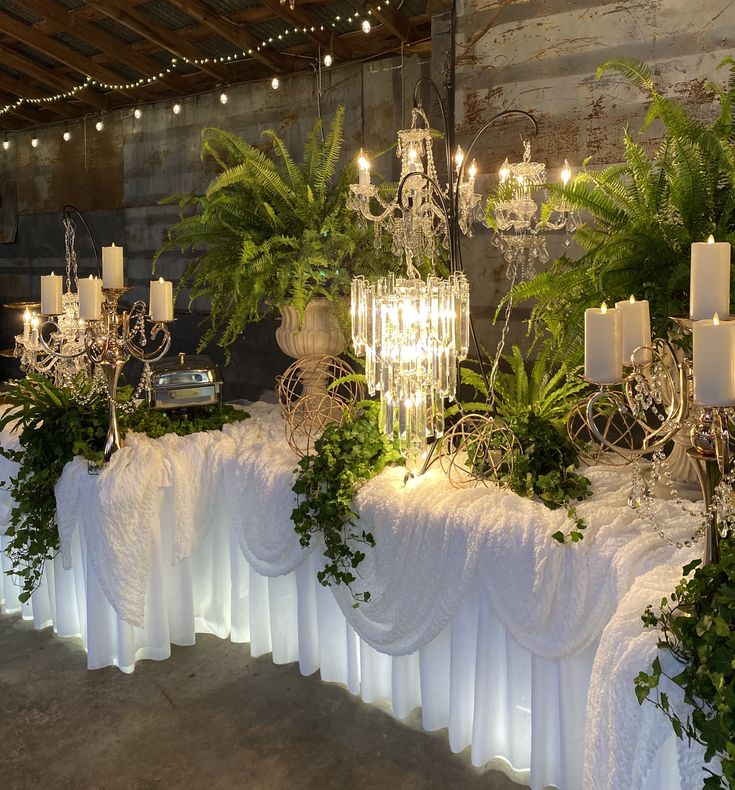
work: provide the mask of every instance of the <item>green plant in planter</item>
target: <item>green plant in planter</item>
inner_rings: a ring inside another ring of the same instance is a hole
[[[376,250],[372,233],[346,205],[354,170],[350,167],[337,171],[343,140],[344,108],[338,109],[323,140],[321,120],[316,122],[304,146],[303,161],[298,165],[282,139],[271,129],[263,133],[273,147],[270,156],[233,133],[212,127],[202,130],[201,158],[213,161],[220,170],[203,194],[172,195],[162,202],[180,205],[180,220],[168,230],[168,238],[155,254],[154,268],[165,251],[174,248],[194,252],[178,287],[187,288],[191,299],[208,296],[211,306],[209,325],[202,338],[201,348],[214,338],[226,350],[248,323],[275,312],[288,303],[301,314],[311,299],[322,296],[334,301],[339,318],[342,308],[338,297],[349,294],[351,275],[382,273],[400,263],[386,252],[387,246]]]
[[[550,201],[543,211],[548,212],[553,201],[560,199],[588,220],[574,233],[585,254],[577,261],[564,256],[552,262],[550,270],[514,287],[512,294],[514,301],[534,300],[530,323],[537,339],[551,336],[556,353],[573,365],[582,361],[584,312],[587,307],[626,298],[632,293],[649,301],[654,332],[665,337],[671,315],[687,313],[691,242],[706,240],[709,235],[735,243],[735,149],[732,144],[735,100],[735,61],[728,59],[729,80],[726,87],[709,85],[717,114],[708,124],[690,116],[681,105],[659,93],[650,67],[632,59],[622,58],[606,62],[598,70],[598,77],[613,70],[650,96],[651,103],[643,129],[658,121],[663,125],[663,136],[653,152],[626,130],[623,135],[625,162],[596,171],[585,169],[566,186],[548,185]]]
[[[715,757],[720,757],[722,773],[718,774],[708,767],[702,767],[708,775],[703,782],[703,788],[735,788],[735,546],[728,540],[721,543],[721,562],[700,567],[700,560],[696,560],[683,568],[684,577],[670,596],[662,599],[657,612],[649,605],[642,617],[645,627],[659,631],[658,649],[670,652],[681,664],[681,671],[673,676],[667,676],[657,655],[649,672],[640,672],[635,679],[635,692],[641,705],[646,700],[658,707],[670,720],[674,731],[679,738],[696,741],[705,747],[705,759],[708,763]],[[662,677],[667,677],[683,690],[684,699],[691,711],[683,719],[660,686]]]

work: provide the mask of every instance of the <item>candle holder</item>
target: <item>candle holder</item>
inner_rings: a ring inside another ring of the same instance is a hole
[[[728,532],[735,513],[730,500],[730,490],[735,479],[731,469],[728,422],[731,410],[720,407],[703,407],[696,404],[693,395],[693,376],[691,362],[667,340],[655,339],[650,347],[636,348],[621,383],[601,385],[572,409],[567,424],[568,433],[581,458],[589,463],[621,466],[632,464],[635,470],[629,503],[635,509],[641,509],[661,537],[678,548],[692,544],[705,535],[704,564],[719,560],[719,538]],[[679,507],[690,515],[695,515],[679,494],[666,463],[666,448],[677,436],[680,440],[683,432],[691,442],[686,454],[692,465],[703,497],[705,516],[690,540],[672,541],[656,522],[650,504],[650,488],[636,465],[641,458],[650,458],[652,462],[652,479],[665,484]],[[691,332],[693,322],[688,317],[676,316],[671,319],[683,332]]]
[[[133,396],[133,400],[150,387],[150,363],[161,359],[169,350],[171,337],[168,325],[172,321],[154,321],[149,318],[146,303],[139,299],[127,310],[120,308],[120,298],[130,291],[129,287],[102,289],[104,299],[101,319],[86,321],[83,327],[83,348],[67,356],[47,342],[44,332],[50,330],[52,334],[59,328],[54,320],[47,320],[39,330],[39,339],[45,353],[51,357],[62,358],[83,358],[86,363],[103,371],[109,404],[109,415],[108,430],[104,450],[104,457],[106,462],[121,445],[117,416],[117,390],[122,369],[131,357],[143,362],[143,373]],[[148,343],[154,341],[161,336],[153,352],[147,349]],[[147,323],[152,324],[147,331]]]

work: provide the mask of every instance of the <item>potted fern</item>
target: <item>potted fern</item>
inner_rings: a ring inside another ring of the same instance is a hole
[[[339,107],[323,139],[321,121],[317,121],[306,140],[302,162],[297,164],[283,140],[271,129],[263,133],[273,148],[270,156],[235,134],[215,127],[202,130],[201,158],[213,161],[220,170],[203,194],[172,195],[162,202],[180,205],[180,216],[154,257],[154,268],[162,254],[172,248],[196,253],[185,269],[179,288],[187,288],[191,300],[206,296],[211,303],[208,326],[199,345],[215,340],[227,352],[247,324],[280,311],[284,319],[275,336],[284,352],[296,358],[310,354],[340,354],[345,346],[344,332],[348,319],[342,298],[349,293],[351,275],[358,273],[370,274],[390,265],[387,255],[375,250],[367,231],[345,205],[352,174],[350,167],[337,172],[343,140],[344,109]]]

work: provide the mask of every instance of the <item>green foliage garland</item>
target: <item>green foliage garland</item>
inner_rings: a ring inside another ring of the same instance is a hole
[[[700,567],[698,559],[683,568],[684,577],[670,596],[661,600],[658,613],[649,605],[642,617],[644,626],[659,630],[659,649],[669,651],[682,665],[682,672],[672,677],[663,671],[659,657],[655,658],[650,672],[641,672],[635,679],[635,691],[640,704],[648,699],[670,719],[676,736],[703,744],[707,763],[717,756],[721,761],[722,775],[717,774],[705,766],[704,770],[709,774],[704,781],[703,788],[735,788],[735,548],[730,541],[722,541],[720,562]],[[684,701],[691,707],[691,712],[684,720],[679,716],[660,687],[661,677],[667,677],[684,691]]]
[[[315,453],[300,460],[293,491],[301,498],[291,517],[302,546],[309,547],[313,534],[320,533],[324,539],[327,564],[318,574],[318,580],[323,586],[345,584],[350,588],[355,581],[357,569],[365,556],[359,545],[375,546],[373,535],[356,526],[357,515],[352,508],[352,501],[357,487],[378,474],[388,465],[400,463],[402,459],[396,444],[378,427],[379,403],[365,402],[345,414],[342,424],[328,426],[315,445]],[[369,602],[370,592],[353,593],[356,607],[360,601]]]
[[[10,489],[14,502],[6,534],[10,541],[5,550],[12,563],[9,575],[17,576],[22,582],[20,602],[26,602],[41,582],[45,561],[53,558],[59,550],[59,537],[56,516],[55,486],[66,464],[76,456],[82,456],[95,463],[101,463],[108,422],[108,407],[106,394],[90,394],[88,389],[77,396],[69,389],[56,387],[41,375],[31,374],[17,382],[3,400],[9,407],[0,418],[0,431],[14,425],[23,449],[15,450],[0,447],[0,453],[19,465],[18,472],[6,485]],[[224,424],[248,418],[248,413],[228,406],[208,408],[187,420],[151,410],[144,404],[121,418],[121,433],[131,430],[156,438],[171,432],[184,436],[198,431],[220,429]]]

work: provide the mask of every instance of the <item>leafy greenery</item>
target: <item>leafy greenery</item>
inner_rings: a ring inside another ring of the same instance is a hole
[[[302,314],[310,299],[321,296],[333,300],[338,311],[344,310],[338,297],[349,293],[351,275],[382,273],[400,263],[383,248],[376,250],[371,232],[345,204],[354,175],[352,167],[336,172],[343,141],[344,108],[339,108],[322,142],[322,121],[316,122],[305,144],[302,164],[297,164],[283,140],[271,129],[263,133],[273,147],[272,157],[230,132],[212,127],[202,130],[201,158],[213,161],[220,170],[204,194],[171,195],[162,202],[180,205],[180,220],[169,229],[168,238],[155,255],[154,266],[165,251],[175,248],[197,252],[188,265],[178,288],[188,288],[190,298],[208,297],[211,303],[210,323],[202,338],[201,348],[214,338],[226,350],[248,324],[290,303]]]
[[[21,601],[27,601],[41,582],[45,561],[54,557],[60,548],[56,514],[55,486],[66,464],[76,456],[82,456],[95,463],[101,462],[108,422],[108,404],[106,395],[90,393],[88,388],[76,396],[69,388],[59,388],[39,374],[30,374],[25,378],[17,381],[3,399],[9,407],[0,418],[0,430],[12,427],[17,433],[23,449],[16,450],[0,447],[0,453],[19,465],[18,474],[7,483],[14,501],[6,534],[10,541],[5,550],[12,563],[9,575],[17,576],[22,582]],[[185,435],[199,431],[220,429],[223,424],[248,418],[247,412],[229,407],[211,407],[188,420],[151,410],[145,405],[140,405],[130,415],[121,415],[120,427],[123,436],[128,429],[143,433],[155,438],[170,432]]]
[[[301,498],[291,517],[302,547],[309,547],[313,534],[320,533],[324,539],[327,564],[318,574],[318,580],[323,586],[344,584],[350,587],[356,581],[357,568],[366,556],[358,545],[374,546],[375,542],[372,534],[356,526],[357,515],[352,508],[352,500],[359,485],[377,475],[388,465],[401,463],[401,456],[396,444],[378,427],[379,403],[366,401],[346,413],[342,423],[328,426],[315,444],[315,453],[301,459],[293,490]],[[353,592],[356,607],[359,601],[370,601],[370,592],[357,593]]]
[[[722,775],[704,767],[708,775],[703,784],[704,788],[735,788],[735,647],[735,548],[730,541],[722,541],[720,562],[699,567],[700,561],[696,560],[683,568],[684,577],[670,596],[661,600],[658,613],[649,605],[642,618],[645,627],[660,630],[659,649],[670,652],[682,665],[682,671],[672,677],[664,671],[658,656],[654,659],[650,672],[641,672],[635,679],[635,691],[640,704],[647,700],[660,709],[670,719],[676,736],[703,744],[707,763],[717,756],[721,761]],[[683,690],[685,701],[692,710],[683,720],[660,687],[661,677],[666,677]]]
[[[581,540],[586,524],[577,515],[573,502],[588,497],[591,493],[590,480],[574,471],[579,465],[579,457],[566,432],[565,423],[567,415],[587,385],[563,368],[550,368],[550,351],[547,347],[537,356],[529,376],[519,346],[513,346],[511,354],[502,358],[511,370],[498,372],[495,382],[495,401],[491,401],[485,379],[466,365],[461,368],[463,383],[470,385],[476,392],[476,398],[462,406],[466,411],[489,411],[508,425],[516,437],[520,451],[515,454],[512,465],[500,470],[507,484],[516,493],[527,498],[536,498],[552,510],[565,506],[573,525],[568,537],[574,542]],[[567,536],[558,530],[553,536],[558,542],[565,542]]]
[[[651,103],[642,132],[655,121],[663,123],[663,137],[653,152],[626,130],[623,136],[625,162],[596,171],[584,170],[565,187],[549,184],[550,204],[560,199],[588,219],[574,234],[584,253],[579,261],[563,256],[552,263],[550,270],[516,286],[511,293],[515,301],[535,300],[531,315],[531,326],[537,339],[551,335],[554,350],[574,365],[581,361],[583,352],[583,317],[586,307],[627,298],[631,293],[649,300],[653,327],[658,336],[665,336],[671,315],[687,313],[691,242],[706,240],[709,235],[735,243],[735,148],[732,143],[735,118],[735,61],[729,57],[723,64],[729,71],[727,87],[709,84],[717,115],[709,124],[689,115],[682,105],[658,92],[650,67],[631,58],[620,58],[606,62],[598,69],[597,76],[616,71],[649,96]]]

